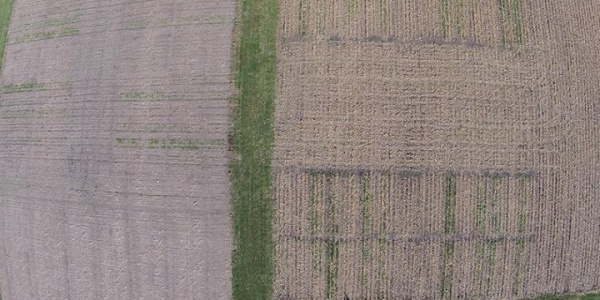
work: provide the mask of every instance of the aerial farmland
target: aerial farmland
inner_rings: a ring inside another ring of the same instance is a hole
[[[600,2],[587,0],[0,0],[0,300],[596,300],[600,297]]]

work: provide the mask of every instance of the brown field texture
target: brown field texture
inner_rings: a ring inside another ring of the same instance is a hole
[[[311,299],[522,299],[545,295],[586,292],[600,289],[600,103],[600,42],[600,5],[597,1],[445,0],[281,0],[278,47],[278,95],[276,101],[274,175],[276,265],[273,298],[282,300]]]

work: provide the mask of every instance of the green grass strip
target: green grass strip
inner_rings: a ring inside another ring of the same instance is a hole
[[[0,0],[0,73],[3,67],[5,44],[6,45],[8,41],[8,29],[12,12],[13,4],[14,0]]]
[[[2,76],[2,72],[4,59],[4,55],[5,45],[7,44],[8,32],[8,28],[10,23],[10,19],[12,12],[13,4],[14,0],[0,0],[0,79]],[[3,298],[0,294],[0,300]]]
[[[233,300],[258,300],[271,299],[274,269],[274,244],[272,236],[273,198],[271,191],[271,162],[274,137],[274,103],[276,95],[276,49],[278,6],[278,0],[241,0],[238,27],[237,59],[235,80],[238,93],[234,100],[233,119],[233,150],[236,158],[231,163],[232,200],[234,229],[234,250],[232,260],[232,277]]]

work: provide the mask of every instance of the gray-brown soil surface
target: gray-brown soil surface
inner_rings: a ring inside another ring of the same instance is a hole
[[[230,267],[232,240],[230,220],[227,143],[229,114],[231,50],[236,1],[232,0],[76,0],[17,0],[14,7],[0,89],[0,287],[4,300],[71,299],[75,300],[122,299],[231,299]]]

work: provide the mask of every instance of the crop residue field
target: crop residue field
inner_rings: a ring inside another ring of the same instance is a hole
[[[276,266],[273,297],[280,299],[519,299],[546,294],[589,291],[600,289],[600,216],[599,191],[593,185],[600,181],[600,106],[596,103],[600,88],[599,77],[600,6],[592,1],[369,0],[365,1],[281,0],[280,7],[278,58],[278,93],[276,101],[274,172]]]

